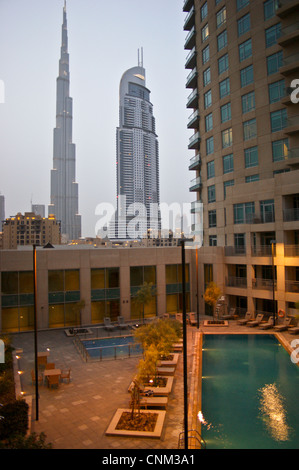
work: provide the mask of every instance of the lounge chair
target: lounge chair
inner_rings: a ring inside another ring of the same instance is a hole
[[[118,316],[118,326],[120,329],[124,329],[128,328],[129,324],[124,322],[124,320],[123,316]]]
[[[111,322],[111,319],[109,317],[105,317],[104,320],[104,326],[105,330],[112,331],[114,330],[114,326]]]
[[[45,366],[45,370],[55,369],[55,363],[47,363]]]
[[[299,324],[296,325],[298,326],[292,326],[288,328],[288,332],[295,335],[295,334],[299,334]]]
[[[235,310],[236,310],[235,308],[231,308],[228,314],[227,315],[223,315],[219,318],[222,320],[226,320],[233,319],[235,315]]]
[[[178,322],[183,323],[183,314],[181,313],[177,313],[175,316],[175,318]]]
[[[49,388],[50,388],[54,385],[57,385],[57,389],[59,386],[59,379],[60,379],[59,375],[55,375],[51,376],[48,376],[47,379]]]
[[[284,323],[279,325],[275,325],[274,328],[277,331],[284,331],[288,329],[292,321],[292,317],[287,317],[286,319],[285,317]]]
[[[242,325],[246,325],[250,320],[254,320],[254,314],[253,314],[250,312],[246,312],[244,319],[241,319],[237,321],[237,324]]]
[[[246,326],[252,327],[256,327],[256,326],[260,325],[261,321],[262,322],[264,316],[263,314],[259,314],[255,317],[257,318],[254,320],[249,321]]]
[[[190,312],[192,313],[189,313],[189,322],[191,326],[195,326],[197,323],[196,314],[194,312]]]
[[[269,316],[268,322],[264,323],[260,325],[259,324],[259,328],[264,330],[269,329],[273,327],[274,319],[272,315],[270,318]]]
[[[166,408],[168,403],[168,397],[141,397],[139,403],[140,407],[148,409],[146,408],[150,407],[157,408],[159,407]]]

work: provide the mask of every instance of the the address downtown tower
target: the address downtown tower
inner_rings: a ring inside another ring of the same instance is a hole
[[[126,71],[121,78],[119,93],[119,125],[116,138],[117,152],[117,210],[115,228],[115,238],[135,238],[142,237],[151,230],[156,234],[160,227],[160,220],[158,207],[160,202],[159,197],[159,156],[157,136],[155,130],[155,119],[153,115],[153,106],[150,101],[150,92],[145,85],[145,70],[141,61],[139,65]]]
[[[56,125],[54,131],[53,154],[53,168],[51,171],[51,203],[48,208],[49,214],[54,214],[56,218],[61,224],[61,234],[68,240],[78,239],[81,235],[81,215],[78,214],[78,185],[76,182],[76,153],[75,144],[72,143],[72,99],[69,95],[70,83],[68,43],[66,9],[66,5],[64,5],[63,14],[62,34],[61,57],[59,63],[59,75],[57,79]]]

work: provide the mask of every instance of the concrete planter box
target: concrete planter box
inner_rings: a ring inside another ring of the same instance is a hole
[[[147,391],[149,390],[153,392],[153,396],[168,396],[171,392],[173,384],[174,378],[173,376],[172,376],[163,377],[166,379],[166,383],[165,387],[156,387],[144,386]],[[128,391],[131,392],[132,389],[134,385],[134,384],[133,380],[129,387]],[[160,375],[161,377],[163,376],[161,375]]]
[[[146,431],[128,430],[116,429],[116,428],[121,417],[124,412],[131,412],[131,409],[125,409],[119,408],[116,412],[106,431],[106,435],[111,436],[137,437],[143,437],[147,438],[149,437],[156,438],[160,438],[162,433],[165,417],[167,412],[163,410],[141,410],[140,413],[147,414],[157,414],[157,419],[154,431]]]

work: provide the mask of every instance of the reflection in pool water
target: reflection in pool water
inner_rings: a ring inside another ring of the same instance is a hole
[[[261,417],[268,431],[271,435],[274,440],[278,441],[287,441],[289,437],[290,428],[287,423],[287,416],[283,396],[279,392],[275,383],[271,384],[267,384],[258,391],[260,396],[260,407]]]

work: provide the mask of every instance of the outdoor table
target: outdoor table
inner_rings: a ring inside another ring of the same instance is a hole
[[[44,372],[44,378],[47,378],[49,376],[56,376],[60,377],[61,375],[61,369],[46,369]]]

